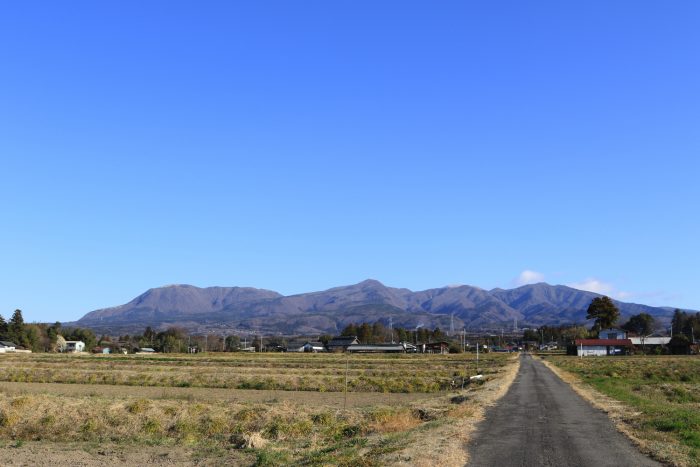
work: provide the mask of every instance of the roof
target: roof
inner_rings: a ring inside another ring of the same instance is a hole
[[[13,343],[9,341],[0,341],[0,346],[9,347],[17,347],[16,344]]]
[[[322,342],[316,341],[308,341],[304,343],[304,345],[308,345],[307,344],[313,347],[324,347],[324,345]]]
[[[582,345],[587,346],[620,346],[631,347],[632,343],[630,339],[576,339],[574,343],[578,346]]]
[[[287,343],[286,348],[300,348],[304,346],[307,342],[308,341],[296,340],[295,341],[291,341]]]
[[[672,337],[646,337],[644,338],[638,337],[629,338],[634,345],[666,345],[670,343]]]
[[[335,337],[330,341],[328,345],[331,346],[337,346],[350,345],[357,340],[357,336],[338,336],[336,337]]]
[[[392,351],[399,352],[403,352],[406,350],[402,344],[355,344],[348,347],[348,351],[357,352],[370,352],[374,351],[381,352],[388,352]]]

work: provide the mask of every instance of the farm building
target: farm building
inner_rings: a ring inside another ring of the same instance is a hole
[[[402,344],[358,344],[351,344],[346,350],[347,352],[358,353],[405,353],[407,348]]]
[[[153,354],[157,352],[152,348],[141,348],[136,352],[134,353],[139,354]]]
[[[449,353],[449,343],[444,341],[435,342],[423,344],[419,345],[419,348],[422,348],[422,352],[424,353],[441,354],[445,354]]]
[[[345,352],[349,346],[359,344],[359,341],[356,336],[339,336],[335,337],[328,343],[327,348],[329,352]]]
[[[288,343],[285,349],[286,352],[305,352],[310,353],[325,352],[326,350],[325,346],[321,342],[301,341],[294,341],[289,343]]]
[[[575,342],[578,356],[597,356],[620,355],[626,355],[632,347],[632,342],[628,339],[577,339]]]
[[[309,341],[304,344],[304,352],[314,353],[321,352],[326,352],[326,349],[322,342],[314,341]]]
[[[287,343],[285,350],[287,352],[304,352],[304,347],[306,343],[306,341],[291,341]]]
[[[64,352],[71,353],[76,353],[83,352],[85,349],[85,343],[82,341],[66,341],[65,343]]]
[[[671,340],[671,337],[651,336],[645,337],[631,337],[629,338],[633,345],[638,346],[665,346],[669,344]]]
[[[15,352],[17,347],[14,343],[7,341],[0,341],[0,353]]]

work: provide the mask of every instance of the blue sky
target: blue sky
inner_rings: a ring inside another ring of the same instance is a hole
[[[149,288],[172,283],[256,286],[290,294],[358,282],[368,277],[416,290],[463,282],[489,289],[540,280],[575,285],[632,301],[700,309],[699,265],[700,207],[700,5],[696,2],[464,2],[284,2],[26,2],[0,6],[0,314],[6,317],[19,307],[28,321],[71,321],[94,309],[124,303]]]

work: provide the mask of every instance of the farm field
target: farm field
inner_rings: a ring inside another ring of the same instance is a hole
[[[466,460],[464,446],[468,432],[480,416],[483,406],[502,394],[514,375],[518,357],[505,354],[482,355],[480,368],[486,380],[461,388],[462,377],[476,373],[473,355],[356,355],[288,354],[150,355],[146,356],[102,355],[6,354],[0,358],[0,448],[0,465],[23,465],[58,459],[83,465],[137,463],[163,464],[194,463],[204,465],[356,465],[427,464],[438,460],[444,465],[463,465]],[[346,370],[348,394],[344,393]]]
[[[574,376],[569,382],[580,387],[579,381],[586,383],[607,397],[602,399],[594,394],[588,394],[587,398],[594,399],[595,404],[609,412],[621,428],[637,440],[641,448],[663,462],[680,466],[700,466],[700,359],[696,356],[644,356],[583,358],[560,356],[544,357],[546,361]]]

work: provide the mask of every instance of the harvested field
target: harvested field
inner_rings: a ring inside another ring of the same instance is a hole
[[[484,356],[481,366],[486,380],[461,388],[461,377],[476,371],[472,355],[350,355],[233,354],[212,356],[78,356],[33,354],[2,356],[0,364],[0,424],[0,439],[12,454],[0,459],[3,465],[40,463],[46,459],[46,449],[55,450],[78,465],[107,465],[128,462],[159,464],[199,463],[203,465],[233,464],[238,465],[425,465],[438,461],[443,465],[462,465],[466,459],[464,445],[469,429],[479,417],[485,403],[497,399],[512,378],[518,358],[500,353]],[[252,389],[228,388],[253,379],[274,389]],[[348,377],[347,407],[344,392],[331,392],[328,388],[344,388],[346,365]]]
[[[700,359],[696,356],[630,356],[622,357],[579,358],[575,357],[548,357],[544,360],[564,379],[574,386],[580,394],[608,413],[622,431],[635,441],[643,451],[668,464],[682,466],[700,466]]]
[[[283,401],[299,403],[310,403],[329,407],[342,408],[347,402],[347,407],[366,407],[376,405],[401,405],[432,397],[428,393],[369,393],[349,392],[346,399],[343,393],[334,392],[260,390],[251,390],[207,388],[159,387],[148,386],[144,387],[88,384],[44,383],[28,383],[0,382],[0,392],[9,395],[34,394],[43,394],[73,397],[141,398],[153,399],[178,399],[190,402],[224,401],[233,402],[253,402],[262,403],[274,401]]]
[[[42,383],[100,384],[136,386],[285,390],[290,391],[344,391],[347,365],[347,386],[349,392],[432,393],[453,389],[455,379],[475,370],[473,362],[460,355],[354,355],[349,358],[336,354],[237,354],[184,356],[174,357],[170,354],[150,356],[26,354],[0,357],[0,381]],[[502,359],[492,356],[482,357],[482,371],[489,372],[497,371]]]

